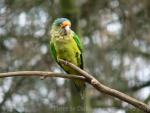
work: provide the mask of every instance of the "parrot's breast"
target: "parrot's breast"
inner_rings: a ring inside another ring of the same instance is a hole
[[[57,54],[57,58],[65,60],[74,64],[77,66],[80,66],[81,62],[80,56],[81,54],[81,52],[77,45],[77,44],[73,38],[74,37],[64,37],[62,38],[63,37],[59,38],[59,39],[54,42],[56,42],[55,45]],[[65,69],[64,70],[70,73],[72,73],[73,70],[68,67],[64,65],[61,66]]]

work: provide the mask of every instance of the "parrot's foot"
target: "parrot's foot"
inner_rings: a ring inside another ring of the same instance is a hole
[[[64,59],[65,63],[63,64],[67,65],[69,63],[65,60]]]

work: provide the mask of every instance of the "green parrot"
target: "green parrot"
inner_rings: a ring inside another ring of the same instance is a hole
[[[69,19],[65,18],[59,18],[55,20],[52,25],[51,32],[50,30],[51,38],[50,44],[51,52],[52,54],[57,63],[63,68],[63,70],[69,74],[79,75],[77,74],[80,74],[76,71],[65,65],[61,64],[58,60],[58,59],[62,59],[72,63],[77,66],[83,69],[83,61],[82,52],[83,46],[80,40],[80,39],[75,32],[72,31],[70,27],[71,27],[71,23]],[[83,81],[79,80],[74,80],[75,85],[80,94],[82,98],[84,97],[85,83]]]

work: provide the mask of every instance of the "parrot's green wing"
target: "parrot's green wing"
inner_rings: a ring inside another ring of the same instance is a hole
[[[57,62],[58,62],[57,57],[56,48],[55,50],[54,43],[52,42],[50,42],[50,46],[51,52],[53,56],[56,61]]]
[[[77,45],[81,52],[80,58],[80,62],[81,62],[80,68],[83,69],[83,57],[82,53],[83,49],[83,46],[80,40],[80,39],[77,34],[74,33],[73,37],[75,41],[77,44]]]
[[[53,56],[55,60],[59,65],[62,69],[63,68],[59,61],[58,62],[56,50],[53,42],[50,42],[50,45],[51,53]]]

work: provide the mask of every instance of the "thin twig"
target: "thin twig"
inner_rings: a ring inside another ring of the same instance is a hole
[[[0,73],[0,78],[11,77],[19,76],[28,77],[34,76],[45,77],[43,78],[48,77],[56,77],[63,78],[72,79],[76,79],[85,80],[85,77],[81,76],[73,75],[69,74],[57,73],[53,72],[41,71],[18,71],[16,72],[12,72]]]

